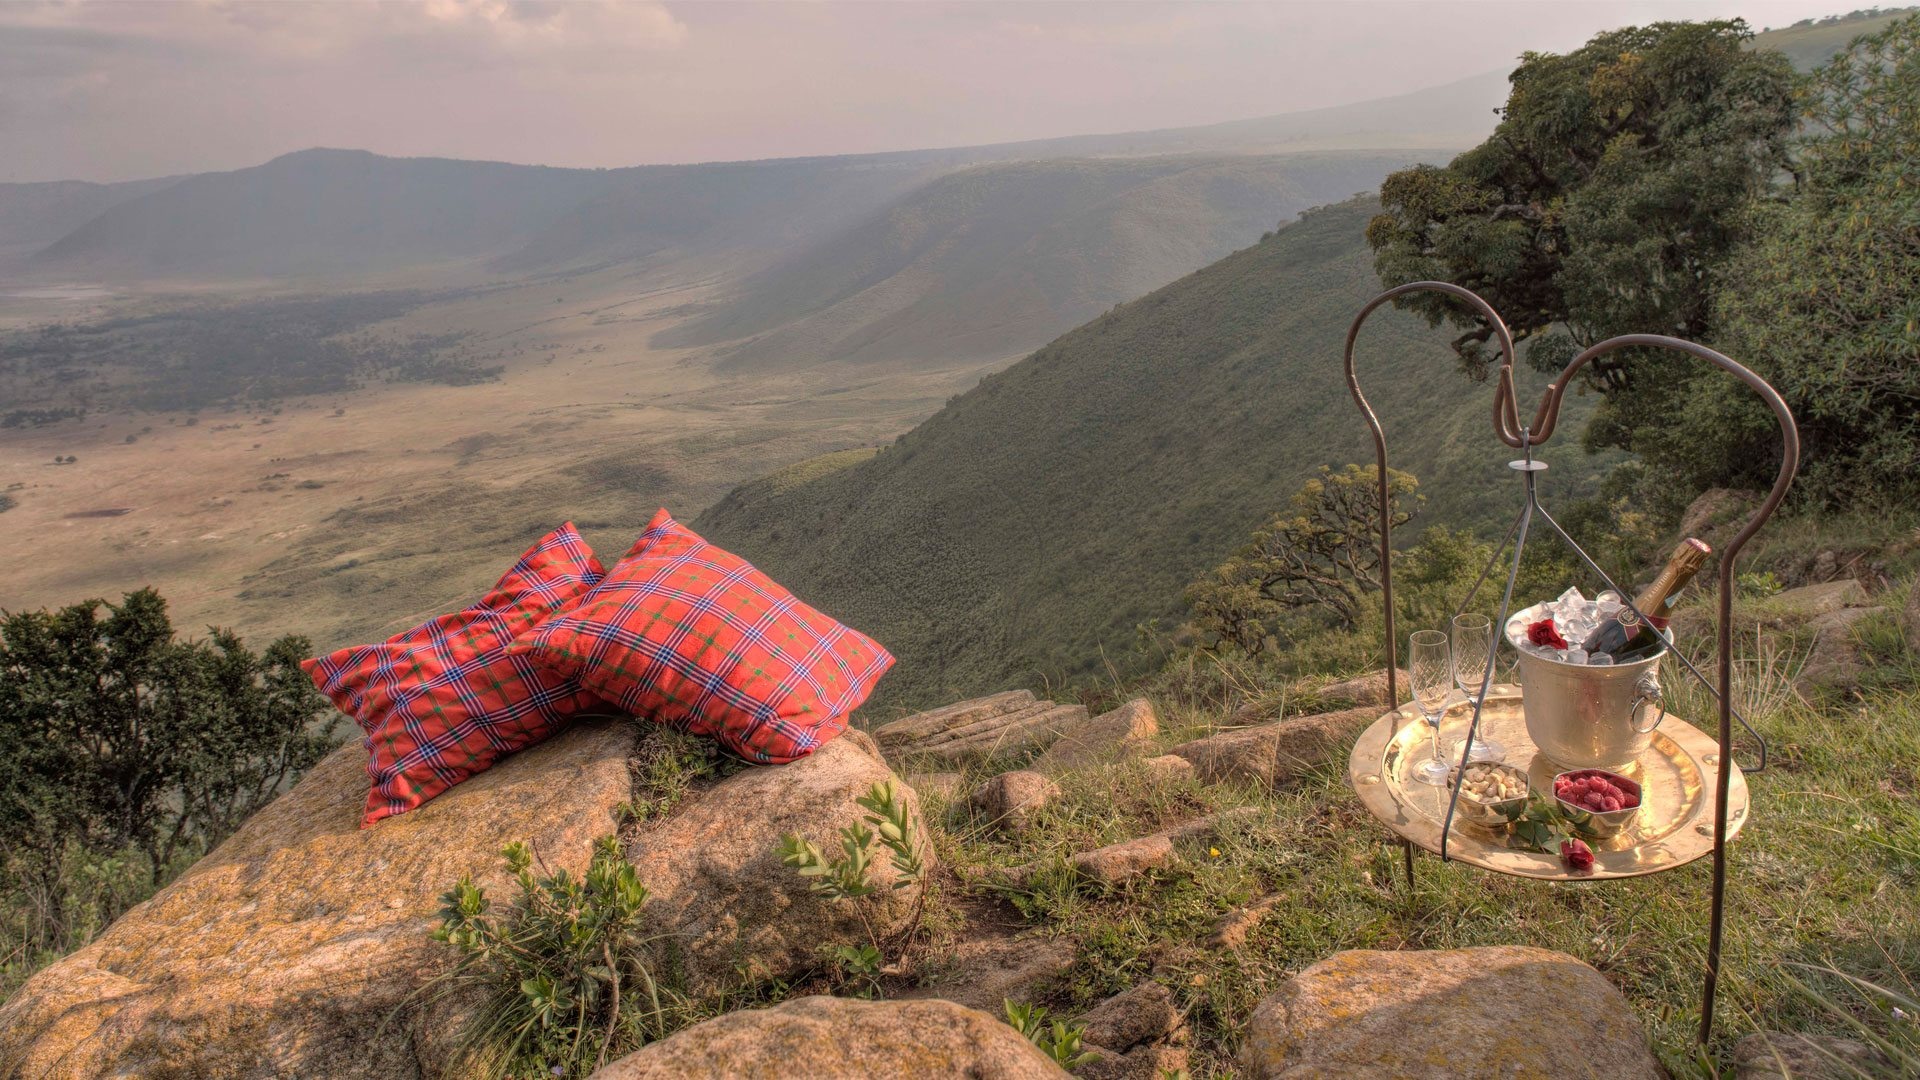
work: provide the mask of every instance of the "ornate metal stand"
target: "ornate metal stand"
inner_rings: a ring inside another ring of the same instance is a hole
[[[1347,384],[1372,433],[1377,462],[1381,568],[1389,697],[1398,703],[1397,646],[1391,572],[1391,529],[1387,447],[1383,428],[1361,390],[1354,366],[1354,345],[1364,321],[1382,305],[1416,291],[1441,292],[1464,302],[1489,323],[1500,350],[1492,417],[1495,433],[1505,445],[1522,452],[1510,465],[1522,478],[1523,498],[1519,515],[1460,606],[1464,611],[1510,544],[1513,552],[1495,628],[1504,628],[1512,607],[1512,593],[1533,519],[1543,521],[1608,588],[1629,597],[1539,503],[1536,477],[1547,465],[1534,459],[1532,451],[1552,438],[1564,394],[1582,367],[1600,357],[1628,348],[1661,348],[1703,359],[1738,378],[1761,396],[1775,414],[1783,434],[1783,454],[1777,479],[1763,503],[1719,554],[1716,678],[1710,679],[1676,648],[1668,653],[1712,693],[1718,704],[1717,749],[1713,810],[1712,881],[1709,939],[1703,983],[1699,1042],[1707,1043],[1712,1031],[1721,953],[1727,878],[1728,806],[1735,768],[1732,724],[1737,720],[1758,748],[1759,760],[1744,771],[1757,774],[1766,767],[1766,742],[1731,705],[1731,610],[1735,564],[1739,552],[1779,507],[1798,469],[1799,441],[1795,420],[1777,391],[1755,373],[1713,349],[1670,337],[1645,334],[1621,335],[1593,345],[1576,356],[1547,388],[1530,423],[1521,423],[1513,377],[1515,350],[1511,332],[1492,306],[1470,290],[1446,282],[1426,281],[1406,284],[1380,293],[1359,310],[1346,336],[1344,359]],[[1463,767],[1471,754],[1495,668],[1491,654],[1480,687],[1471,697],[1472,715],[1461,750]],[[1460,790],[1456,778],[1440,830],[1439,853],[1445,861]],[[1406,871],[1412,882],[1412,843],[1406,843]]]

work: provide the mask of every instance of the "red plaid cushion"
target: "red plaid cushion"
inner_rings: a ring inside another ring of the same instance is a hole
[[[604,572],[570,522],[538,541],[477,605],[432,620],[379,644],[346,648],[302,664],[318,688],[365,730],[372,786],[362,827],[416,807],[509,754],[549,737],[573,714],[599,704],[575,679],[541,668],[522,655],[508,653],[508,645],[561,606],[588,592]]]
[[[629,552],[593,590],[514,644],[513,651],[528,651],[556,673],[578,677],[584,688],[634,714],[715,739],[748,761],[779,764],[804,756],[845,729],[848,714],[864,701],[894,658],[869,638],[808,606],[739,557],[713,546],[660,510]]]

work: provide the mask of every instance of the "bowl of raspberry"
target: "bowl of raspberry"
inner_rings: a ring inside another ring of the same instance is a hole
[[[1562,814],[1576,833],[1587,838],[1604,839],[1622,832],[1640,811],[1643,790],[1637,782],[1615,773],[1594,769],[1561,772],[1554,778],[1553,789]]]

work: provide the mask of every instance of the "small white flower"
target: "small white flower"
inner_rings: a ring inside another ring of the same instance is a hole
[[[1898,1006],[1892,1007],[1892,1014],[1895,1020],[1912,1020],[1913,1016]]]

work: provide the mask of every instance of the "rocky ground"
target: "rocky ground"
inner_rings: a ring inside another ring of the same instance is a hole
[[[1685,1007],[1697,979],[1703,873],[1683,872],[1664,885],[1569,888],[1515,884],[1426,860],[1415,891],[1397,882],[1398,855],[1340,784],[1338,766],[1355,736],[1387,706],[1385,672],[1292,693],[1316,712],[1260,700],[1222,716],[1164,715],[1144,698],[1097,710],[1007,692],[852,732],[792,766],[723,772],[689,767],[669,737],[624,719],[587,721],[404,816],[359,831],[364,751],[346,745],[189,872],[0,1005],[0,1077],[445,1077],[474,1075],[464,1038],[480,1004],[467,984],[436,982],[454,967],[453,950],[431,939],[443,892],[464,874],[502,896],[501,847],[528,841],[545,871],[584,872],[596,837],[611,834],[650,891],[645,952],[688,1003],[671,1035],[606,1061],[599,1077],[1039,1077],[1072,1074],[1087,1078],[1659,1076],[1688,1071]],[[1914,804],[1915,741],[1891,741],[1862,707],[1886,676],[1872,628],[1920,637],[1920,596],[1870,595],[1850,581],[1780,592],[1748,612],[1749,624],[1803,643],[1792,694],[1829,705],[1786,704],[1775,726],[1790,789],[1856,790],[1877,769],[1883,788],[1841,846],[1793,847],[1794,829],[1830,828],[1831,810],[1776,803],[1739,848],[1748,874],[1736,899],[1731,970],[1748,972],[1782,950],[1782,919],[1807,920],[1835,954],[1872,942],[1899,953],[1913,938],[1874,936],[1871,913],[1908,905],[1882,931],[1913,935],[1914,864],[1868,846]],[[834,901],[781,860],[789,832],[832,852],[844,829],[872,819],[855,800],[893,781],[926,865],[912,874],[882,856],[870,867],[873,897]],[[1735,1077],[1897,1074],[1873,1041],[1757,1031],[1770,999],[1751,983],[1731,983],[1724,1023],[1748,1035],[1727,1057]],[[1079,1050],[1063,1056],[1007,1023],[1006,1003],[1042,1005],[1079,1034]],[[1844,768],[1809,763],[1807,753],[1847,754],[1814,725],[1855,724],[1860,759]],[[871,940],[885,944],[884,964],[857,976],[832,950]]]

